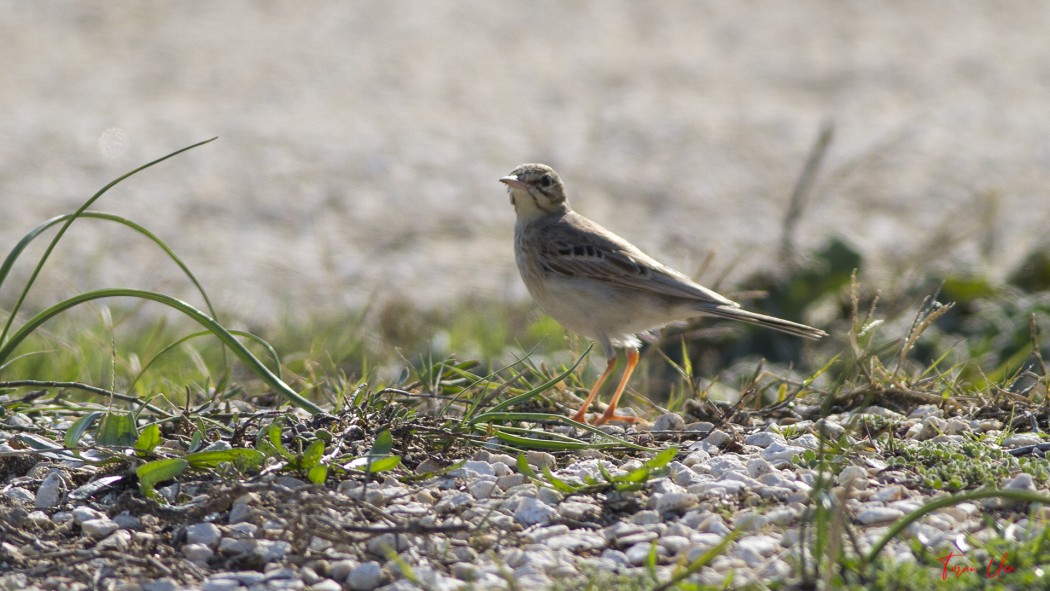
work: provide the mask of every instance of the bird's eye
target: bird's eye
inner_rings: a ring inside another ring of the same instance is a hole
[[[545,188],[549,188],[552,184],[552,179],[550,175],[546,174],[541,177],[540,182],[541,186]]]

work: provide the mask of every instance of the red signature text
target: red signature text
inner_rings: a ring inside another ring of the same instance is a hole
[[[965,554],[956,554],[950,551],[948,554],[937,559],[943,566],[941,576],[941,580],[946,580],[949,575],[959,578],[966,574],[972,573],[976,574],[980,572],[978,567],[957,562],[953,565],[951,562],[953,558],[960,559],[965,559]],[[989,579],[1000,580],[1002,575],[1014,572],[1015,568],[1007,564],[1008,553],[1004,553],[998,561],[994,558],[990,558],[984,570],[984,575]]]

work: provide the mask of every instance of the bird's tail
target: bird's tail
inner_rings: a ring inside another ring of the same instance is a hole
[[[805,338],[815,340],[828,335],[825,331],[805,325],[774,317],[755,313],[733,306],[720,305],[702,308],[702,312],[706,314],[736,320]]]

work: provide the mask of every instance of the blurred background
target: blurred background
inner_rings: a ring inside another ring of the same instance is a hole
[[[780,234],[789,196],[824,121],[836,128],[797,232],[803,253],[837,236],[865,256],[864,279],[877,286],[944,269],[977,269],[985,275],[1004,274],[1044,239],[1050,220],[1050,4],[1038,2],[634,2],[206,2],[151,3],[117,0],[100,3],[0,2],[0,109],[0,252],[5,253],[35,224],[74,209],[112,178],[157,157],[213,135],[220,139],[149,170],[108,193],[95,208],[131,217],[166,240],[200,278],[220,310],[256,327],[394,300],[426,309],[472,298],[518,303],[527,297],[513,264],[513,213],[499,179],[519,163],[540,160],[560,170],[575,207],[673,266],[692,273],[711,257],[702,280],[728,290],[745,275],[777,266]],[[34,305],[94,287],[141,287],[200,301],[177,269],[153,244],[118,226],[85,220],[74,227],[44,273]],[[8,306],[16,295],[11,283],[0,290],[0,305]],[[32,255],[18,269],[26,277]]]

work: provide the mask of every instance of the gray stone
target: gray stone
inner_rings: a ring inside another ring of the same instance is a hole
[[[48,509],[56,506],[62,497],[66,487],[64,478],[59,470],[52,470],[46,476],[37,490],[35,497],[31,497],[34,503],[35,508],[42,509]]]
[[[513,512],[514,519],[523,525],[528,526],[549,523],[554,516],[557,515],[557,511],[552,507],[533,497],[521,497],[516,507]]]
[[[215,548],[222,537],[222,532],[214,523],[206,522],[192,524],[186,528],[186,544],[198,544],[206,546],[210,548]]]
[[[328,570],[328,576],[338,581],[345,581],[350,572],[360,564],[356,561],[348,559],[342,559],[331,563]]]
[[[685,422],[681,415],[674,413],[666,413],[656,418],[650,430],[659,432],[664,431],[669,431],[674,432],[683,431],[685,427]]]
[[[207,546],[200,544],[184,544],[181,550],[183,555],[189,560],[198,564],[206,564],[214,555],[214,551]]]
[[[143,591],[176,591],[178,588],[178,584],[172,579],[166,577],[143,583],[142,587]]]
[[[103,513],[89,507],[84,506],[80,506],[73,509],[71,513],[75,524],[80,525],[87,521],[101,519],[106,517]]]
[[[408,537],[392,533],[383,533],[369,539],[366,543],[366,548],[371,554],[385,559],[391,551],[399,553],[407,549],[409,545]]]
[[[374,561],[368,561],[357,566],[351,570],[346,579],[346,583],[352,591],[371,591],[377,588],[382,581],[383,575],[381,567],[379,563]]]
[[[120,528],[118,524],[109,518],[100,518],[98,519],[91,519],[81,523],[81,530],[83,535],[89,537],[98,539],[109,535]]]
[[[891,523],[900,519],[904,516],[904,512],[898,509],[883,507],[871,507],[869,506],[860,511],[856,518],[858,522],[864,525],[871,525]]]
[[[39,490],[36,495],[26,488],[15,486],[4,491],[4,497],[14,503],[27,505],[31,503],[37,503],[36,499],[40,497]],[[57,504],[58,497],[62,493],[58,492],[53,500],[53,504]],[[35,508],[48,508],[51,506],[45,507],[38,506]],[[45,503],[53,499],[45,499]]]
[[[788,445],[777,442],[775,442],[762,451],[760,455],[763,459],[778,467],[785,467],[793,465],[793,461],[797,456],[805,451],[803,447]]]

